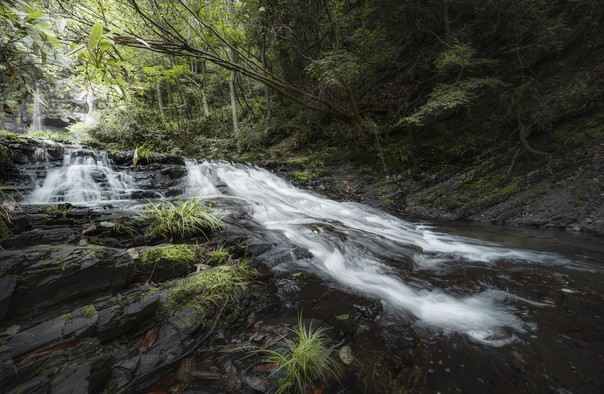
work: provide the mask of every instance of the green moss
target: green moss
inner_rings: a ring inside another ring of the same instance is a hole
[[[20,275],[6,275],[2,277],[1,276],[0,280],[10,279],[11,278],[22,281],[23,280],[24,280],[22,276]]]
[[[476,201],[476,205],[480,208],[484,208],[495,204],[501,202],[510,197],[518,193],[522,190],[520,181],[514,181],[508,185],[497,192],[493,193],[481,198]]]
[[[232,257],[222,245],[217,247],[212,251],[206,254],[206,263],[213,266],[222,265],[228,264],[232,259]]]
[[[315,155],[305,156],[287,159],[289,163],[303,168],[303,171],[295,172],[294,176],[300,180],[310,180],[315,179],[323,175],[325,171],[325,165],[323,161]]]
[[[73,318],[73,317],[71,313],[67,313],[60,316],[65,322],[65,326],[66,325],[72,322]]]
[[[0,130],[0,140],[11,142],[26,142],[26,139],[14,133],[4,130]]]
[[[94,251],[89,253],[89,256],[94,258],[95,259],[101,259],[105,257],[106,255],[105,251],[101,250],[97,250],[99,251]]]
[[[140,259],[143,265],[151,265],[155,264],[159,267],[182,266],[190,268],[197,262],[198,262],[202,248],[198,246],[180,244],[182,245],[171,245],[154,247],[140,252]]]
[[[80,309],[81,313],[81,315],[85,318],[89,318],[97,314],[98,312],[95,306],[96,305],[91,304],[86,306],[85,306]]]
[[[229,297],[235,296],[245,288],[247,282],[256,275],[256,271],[246,263],[233,267],[223,267],[213,270],[200,273],[194,276],[177,281],[170,287],[167,299],[163,302],[160,311],[160,316],[166,318],[179,311],[189,307],[194,307],[201,311],[220,305]]]

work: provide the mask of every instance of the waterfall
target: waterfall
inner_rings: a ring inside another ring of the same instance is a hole
[[[38,131],[42,130],[42,126],[41,119],[42,121],[41,101],[40,96],[39,89],[36,85],[36,90],[33,96],[33,110],[31,127],[33,131]]]
[[[134,179],[126,172],[117,172],[113,170],[106,152],[99,153],[84,149],[66,149],[63,158],[62,165],[57,168],[49,169],[43,179],[37,179],[34,191],[28,196],[27,201],[31,203],[45,204],[66,202],[83,204],[124,200],[129,198],[134,185]]]
[[[83,121],[86,125],[92,125],[95,123],[94,110],[94,106],[95,100],[94,93],[92,87],[87,88],[86,99],[84,118]]]

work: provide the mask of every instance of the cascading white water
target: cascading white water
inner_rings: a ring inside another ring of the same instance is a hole
[[[439,329],[445,332],[461,332],[480,342],[496,346],[504,345],[514,338],[513,332],[524,332],[527,327],[506,304],[507,299],[519,300],[516,296],[497,290],[489,290],[465,296],[450,295],[437,288],[429,289],[418,289],[398,278],[394,268],[385,263],[385,259],[404,261],[412,258],[416,269],[430,267],[447,262],[454,265],[472,261],[488,265],[499,259],[516,259],[543,262],[555,262],[554,256],[543,253],[507,249],[475,240],[433,232],[428,228],[410,223],[361,204],[336,202],[299,189],[265,170],[243,165],[234,165],[223,162],[194,164],[188,161],[188,195],[202,197],[220,192],[207,184],[221,183],[229,189],[222,198],[235,198],[244,202],[251,217],[268,231],[279,236],[285,244],[306,249],[312,254],[312,258],[305,259],[296,267],[278,267],[274,268],[304,269],[322,276],[352,291],[379,298],[390,311],[414,315],[417,324]]]
[[[83,149],[65,150],[62,164],[60,167],[48,170],[45,178],[38,180],[35,189],[27,198],[27,202],[44,204],[64,202],[85,204],[121,200],[127,199],[132,191],[134,182],[129,174],[121,172],[116,172],[112,169],[106,152],[98,153]]]
[[[35,94],[33,94],[33,110],[31,127],[34,131],[38,131],[42,130],[41,118],[41,103],[38,86],[36,86]]]
[[[187,169],[187,184],[184,195],[186,197],[207,196],[220,195],[221,193],[214,184],[216,183],[216,175],[211,164],[205,161],[201,163],[188,159],[185,162]]]
[[[94,92],[91,86],[87,90],[86,99],[86,103],[85,107],[86,111],[84,114],[83,123],[89,126],[94,125],[96,121],[94,115],[94,105],[95,103]]]

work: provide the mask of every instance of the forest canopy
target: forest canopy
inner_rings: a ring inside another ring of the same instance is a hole
[[[453,0],[325,0],[309,1],[287,0],[59,0],[55,1],[3,0],[0,6],[2,25],[0,41],[0,91],[4,104],[4,122],[13,118],[22,125],[31,125],[34,102],[42,103],[46,114],[68,120],[70,112],[95,110],[96,123],[70,125],[72,131],[84,131],[98,141],[124,150],[144,146],[152,150],[211,157],[264,152],[270,147],[285,146],[289,149],[339,149],[349,155],[387,168],[436,160],[455,162],[475,159],[487,147],[516,147],[526,154],[540,156],[552,146],[532,146],[567,120],[597,113],[604,89],[603,37],[600,33],[604,9],[598,0],[551,1],[539,0]]]

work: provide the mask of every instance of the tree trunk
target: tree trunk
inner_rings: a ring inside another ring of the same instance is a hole
[[[266,124],[270,121],[272,115],[271,92],[270,88],[266,83],[264,86],[265,90],[266,102]],[[262,61],[264,69],[268,69],[268,66],[266,56],[266,48],[267,46],[266,41],[266,37],[263,33],[262,57]]]
[[[445,42],[450,45],[450,33],[449,24],[448,11],[447,0],[442,0],[443,18],[443,25],[445,37]]]
[[[229,83],[233,125],[233,132],[235,137],[239,137],[239,131],[237,110],[236,103],[236,95],[235,86],[236,82],[237,74],[235,70],[231,70]],[[228,21],[231,29],[235,29],[233,18],[233,0],[228,0],[227,5],[227,9]],[[238,57],[236,49],[236,44],[233,44],[233,48],[231,48],[231,61],[236,64],[238,63]]]
[[[180,99],[180,103],[188,118],[190,119],[190,113],[188,108],[188,104],[184,90],[180,81],[180,77],[176,77],[178,78],[175,78],[175,82]],[[175,65],[174,56],[170,56],[170,63],[173,68]]]
[[[162,123],[165,123],[166,119],[165,113],[164,111],[162,95],[161,88],[161,80],[159,74],[156,81],[156,91],[158,104],[160,113],[160,117],[162,121]]]
[[[202,101],[203,109],[206,117],[210,117],[210,113],[206,95],[206,71],[205,60],[201,62],[202,74],[202,88],[201,86]]]

